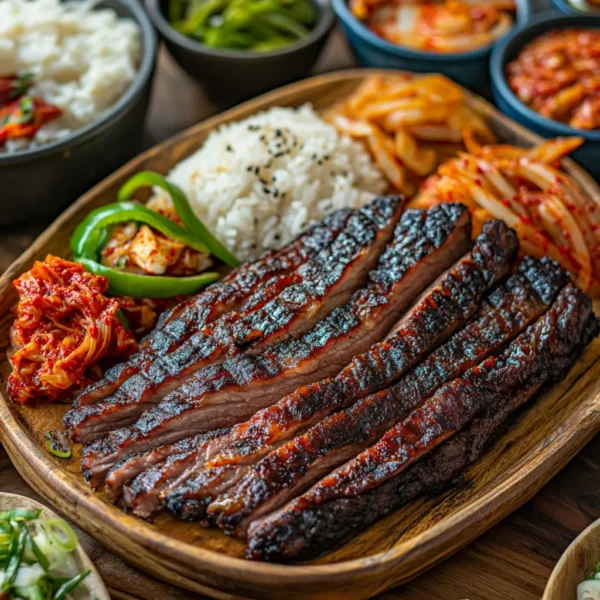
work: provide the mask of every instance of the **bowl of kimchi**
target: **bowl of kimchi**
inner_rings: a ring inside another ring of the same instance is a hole
[[[421,72],[441,72],[471,90],[482,93],[489,89],[488,61],[492,48],[516,26],[527,21],[530,13],[528,0],[333,0],[332,4],[355,56],[362,66],[399,69]]]
[[[572,157],[596,177],[600,176],[600,61],[600,16],[547,13],[537,17],[526,26],[514,31],[494,49],[491,57],[490,68],[494,98],[499,109],[510,117],[544,137],[581,136],[585,143],[573,153]]]

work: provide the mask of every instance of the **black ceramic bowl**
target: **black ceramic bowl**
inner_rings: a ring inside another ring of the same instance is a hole
[[[0,154],[0,225],[47,221],[56,215],[81,194],[127,160],[138,151],[149,99],[157,52],[157,40],[155,30],[138,0],[101,0],[97,6],[114,9],[119,16],[132,18],[140,26],[142,43],[142,60],[133,83],[116,104],[103,114],[100,119],[77,131],[65,139],[50,143],[34,149],[8,154]]]
[[[313,0],[317,9],[317,21],[307,38],[270,52],[256,52],[224,50],[209,48],[197,41],[181,34],[171,26],[165,17],[169,0],[147,0],[148,11],[172,56],[185,71],[204,85],[206,93],[211,97],[230,105],[276,87],[305,77],[319,57],[334,23],[334,14],[329,0]]]

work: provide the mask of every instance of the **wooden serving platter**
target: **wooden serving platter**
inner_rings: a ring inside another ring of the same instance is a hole
[[[60,427],[65,405],[20,406],[6,400],[4,383],[10,370],[5,355],[1,364],[0,429],[4,445],[22,476],[46,499],[113,552],[156,577],[191,590],[217,598],[330,598],[363,599],[413,578],[465,545],[530,498],[584,446],[600,427],[600,340],[595,340],[564,381],[542,395],[477,464],[466,472],[464,484],[436,497],[417,500],[373,526],[342,547],[309,564],[286,566],[244,561],[242,543],[215,530],[181,522],[163,513],[152,524],[128,515],[110,504],[101,493],[93,493],[83,481],[79,466],[79,446],[70,460],[55,459],[44,450],[44,432]],[[311,78],[259,97],[191,128],[137,157],[78,200],[9,268],[0,281],[0,348],[6,352],[16,294],[10,282],[49,253],[68,257],[68,240],[76,224],[94,207],[113,201],[120,185],[137,170],[150,169],[165,173],[176,163],[198,148],[212,129],[225,122],[241,119],[275,105],[298,105],[310,101],[321,111],[345,96],[377,70],[350,70]],[[501,140],[524,146],[536,145],[541,139],[502,115],[482,99],[474,97],[470,101],[489,120]],[[580,168],[567,159],[564,166],[592,198],[600,203],[600,189]]]

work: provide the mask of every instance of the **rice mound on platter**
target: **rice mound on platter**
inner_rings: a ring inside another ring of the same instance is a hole
[[[133,19],[120,18],[114,10],[97,8],[94,0],[69,1],[51,0],[0,0],[0,76],[30,73],[34,83],[28,93],[63,109],[62,115],[42,127],[31,140],[8,140],[4,149],[9,152],[34,147],[66,137],[74,131],[98,120],[103,113],[117,102],[130,86],[135,78],[142,51],[140,29]]]
[[[344,207],[356,208],[368,203],[374,196],[384,192],[388,185],[362,144],[338,133],[336,129],[322,120],[309,104],[298,108],[274,108],[235,123],[225,125],[212,132],[199,150],[172,169],[167,178],[185,191],[194,210],[212,232],[242,261],[257,258],[265,249],[282,247],[290,242],[309,225],[319,221],[331,211]],[[157,196],[165,193],[156,189]]]

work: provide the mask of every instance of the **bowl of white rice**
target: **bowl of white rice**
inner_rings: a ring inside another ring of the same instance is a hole
[[[49,106],[55,114],[27,135],[2,135],[2,118],[0,118],[0,185],[3,190],[4,210],[0,211],[0,225],[47,220],[54,216],[92,185],[114,170],[138,151],[149,99],[157,52],[157,36],[141,4],[136,0],[0,0],[0,83],[18,77],[18,83],[25,82],[26,90],[13,100],[4,99],[4,107],[12,108],[17,117],[28,107]],[[18,120],[11,116],[12,122],[18,124]]]

